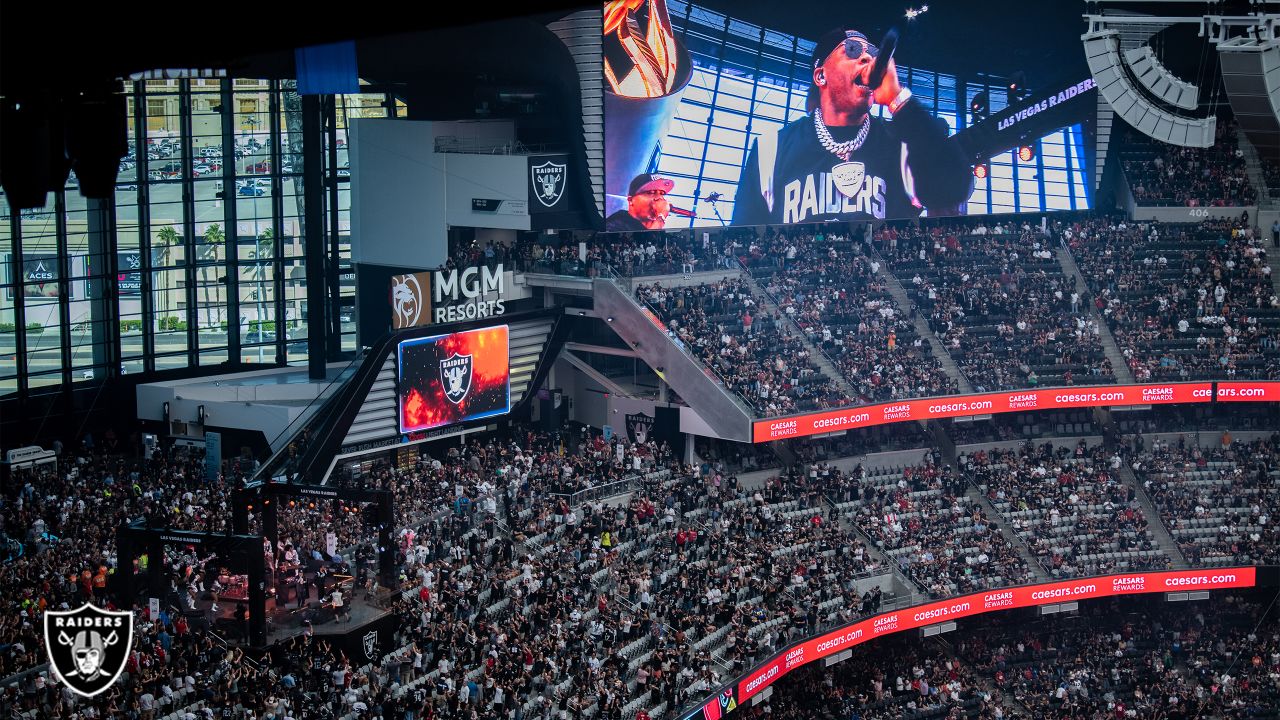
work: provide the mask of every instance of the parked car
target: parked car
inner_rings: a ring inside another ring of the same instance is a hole
[[[243,185],[238,188],[238,195],[250,197],[260,197],[266,194],[266,192],[262,187],[247,185]]]

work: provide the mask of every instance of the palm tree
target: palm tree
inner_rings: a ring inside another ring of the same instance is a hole
[[[159,254],[152,254],[159,262],[154,264],[167,265],[174,246],[182,245],[182,239],[178,234],[175,228],[171,226],[164,226],[157,234],[153,250],[158,249]],[[159,330],[163,330],[169,308],[168,287],[160,288],[160,295],[163,299],[162,304]],[[167,277],[168,273],[162,273],[160,277]]]
[[[217,248],[225,242],[225,236],[219,224],[213,223],[207,229],[204,236],[205,246],[202,251],[203,259],[217,259]],[[210,302],[207,275],[210,265],[199,265],[201,286],[204,296],[204,304],[206,312],[206,325],[214,329],[218,328],[218,318],[212,317],[213,309]]]
[[[259,328],[261,332],[265,324],[264,304],[266,300],[265,289],[265,265],[274,259],[274,233],[272,228],[266,228],[261,231],[256,240],[255,253],[254,257],[257,262],[255,269],[258,286],[257,292]],[[276,323],[278,332],[280,323]]]

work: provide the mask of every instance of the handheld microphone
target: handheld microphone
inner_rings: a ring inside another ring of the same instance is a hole
[[[879,51],[869,75],[868,87],[873,88],[879,87],[888,68],[888,63],[892,59],[898,43],[899,34],[896,28],[891,28],[884,37],[879,47]]]

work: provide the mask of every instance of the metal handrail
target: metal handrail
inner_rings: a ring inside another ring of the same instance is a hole
[[[794,318],[783,310],[782,304],[774,294],[770,292],[767,285],[755,279],[755,276],[751,274],[751,269],[738,257],[738,262],[743,271],[749,276],[754,284],[771,300],[799,337],[807,338],[808,334],[798,324]],[[857,392],[862,400],[869,400],[858,387],[853,387],[853,383],[844,378],[839,363],[826,352],[819,343],[810,341],[810,345],[820,353],[837,373]]]
[[[604,484],[591,487],[571,493],[547,493],[550,497],[566,499],[567,504],[571,507],[576,507],[590,501],[618,496],[632,491],[644,483],[651,481],[656,478],[662,479],[671,475],[670,470],[657,470],[648,473],[628,475],[623,479]]]
[[[561,147],[546,143],[530,145],[517,140],[503,140],[473,136],[439,136],[435,138],[434,151],[438,153],[513,155],[527,155],[562,151]]]
[[[699,367],[703,368],[705,374],[722,389],[726,396],[748,415],[754,417],[762,417],[762,411],[736,392],[732,390],[730,384],[716,368],[706,363],[698,356],[668,328],[665,333],[674,346]],[[616,276],[606,276],[605,278],[618,285],[631,302],[642,312],[646,310],[658,317],[658,310],[646,301],[640,301],[635,296],[635,291],[630,286],[630,280],[623,282]]]
[[[304,409],[298,416],[282,429],[272,441],[273,442],[286,434],[297,423],[305,418],[304,422],[289,435],[289,441],[282,444],[278,450],[274,451],[250,478],[251,482],[264,482],[276,475],[275,471],[287,452],[293,439],[313,421],[327,403],[337,396],[335,385],[340,385],[340,380],[344,383],[354,375],[353,369],[361,363],[366,353],[362,348],[351,360]],[[306,410],[317,403],[321,403],[315,412],[307,413]]]

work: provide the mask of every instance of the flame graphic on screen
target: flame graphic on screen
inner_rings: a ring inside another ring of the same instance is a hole
[[[506,412],[509,408],[509,330],[505,325],[406,341],[401,345],[400,388],[400,426],[402,432],[411,432],[451,424],[487,414]],[[470,374],[469,389],[463,398],[456,402],[446,397],[440,362],[456,356],[471,356],[468,370]]]
[[[404,404],[404,419],[406,425],[415,427],[429,425],[438,419],[430,410],[422,394],[415,388],[409,392]]]

